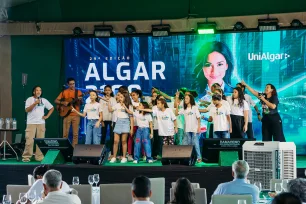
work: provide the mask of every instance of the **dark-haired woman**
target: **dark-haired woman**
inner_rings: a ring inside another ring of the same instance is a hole
[[[232,74],[234,67],[234,62],[232,54],[230,50],[226,44],[222,42],[214,41],[213,42],[209,42],[203,45],[198,52],[196,60],[195,70],[194,68],[195,83],[193,84],[193,88],[197,88],[199,93],[203,93],[203,91],[205,96],[207,91],[208,93],[210,88],[214,83],[218,83],[224,91],[226,93],[232,93],[231,80]]]
[[[244,135],[247,130],[248,124],[248,114],[249,108],[248,104],[244,99],[244,95],[241,88],[237,87],[235,88],[234,88],[232,96],[227,97],[227,101],[229,102],[231,110],[231,115],[232,129],[232,133],[230,134],[230,138],[244,138]]]
[[[195,204],[195,194],[193,186],[187,178],[179,178],[176,182],[176,183],[174,191],[174,199],[167,204]]]
[[[274,141],[276,141],[285,142],[285,138],[283,133],[282,120],[278,112],[278,106],[279,102],[277,94],[277,91],[274,85],[270,84],[266,85],[264,93],[260,93],[256,91],[248,85],[243,81],[241,83],[246,86],[247,89],[255,96],[259,98],[262,105],[262,112],[263,116],[261,122],[262,120],[262,140],[265,141],[272,141],[272,137]]]

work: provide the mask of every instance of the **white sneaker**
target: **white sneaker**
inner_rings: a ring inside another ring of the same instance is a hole
[[[133,163],[136,164],[139,162],[136,160],[134,160]]]
[[[121,163],[127,163],[127,158],[122,158],[121,161]]]
[[[134,160],[132,156],[133,155],[129,155],[127,160],[129,161],[133,161]]]
[[[153,160],[148,160],[148,163],[153,163]]]
[[[117,159],[114,157],[110,160],[110,163],[115,163]]]

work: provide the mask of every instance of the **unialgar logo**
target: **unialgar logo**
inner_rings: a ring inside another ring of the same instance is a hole
[[[248,53],[248,60],[253,61],[266,60],[270,60],[268,61],[274,62],[276,60],[286,59],[290,57],[290,55],[285,53],[276,53],[276,54],[268,52],[264,53],[259,52],[258,54],[252,53]]]

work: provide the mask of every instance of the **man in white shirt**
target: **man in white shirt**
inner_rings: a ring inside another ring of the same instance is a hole
[[[151,188],[151,184],[150,179],[144,176],[139,176],[135,178],[134,179],[132,182],[132,196],[134,201],[133,204],[155,204],[149,200],[152,194]]]
[[[77,195],[73,194],[68,194],[61,191],[62,183],[62,176],[60,172],[56,170],[48,170],[44,175],[42,181],[43,179],[43,183],[45,198],[42,200],[40,200],[33,203],[38,204],[53,204],[57,203],[70,204],[81,204],[81,200],[80,199]]]
[[[44,138],[45,136],[45,120],[48,119],[54,110],[53,106],[51,104],[47,99],[43,98],[41,98],[42,96],[42,91],[41,87],[37,86],[36,85],[33,89],[32,93],[32,97],[30,97],[26,100],[25,109],[26,113],[27,111],[27,126],[25,131],[25,135],[26,139],[25,149],[22,156],[22,161],[25,162],[30,162],[31,158],[33,155],[33,148],[34,142],[33,138],[35,137],[35,133],[37,138]],[[36,146],[35,159],[37,161],[42,161],[43,157],[43,155],[38,146]],[[44,111],[45,107],[49,111],[47,115],[45,115]]]

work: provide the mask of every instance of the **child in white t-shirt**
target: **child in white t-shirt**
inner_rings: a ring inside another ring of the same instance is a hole
[[[139,112],[134,112],[134,118],[136,119],[138,126],[137,131],[135,135],[134,154],[134,159],[133,163],[138,163],[139,161],[140,156],[141,152],[141,148],[142,146],[145,152],[147,163],[153,163],[153,161],[151,155],[151,140],[153,137],[153,129],[152,118],[151,114],[143,111]],[[137,106],[141,109],[149,109],[149,106],[147,102],[142,102]]]
[[[214,106],[215,107],[211,107],[209,113],[209,121],[213,121],[214,122],[213,133],[213,137],[216,138],[229,138],[229,133],[231,133],[231,125],[230,110],[222,101],[221,95],[217,94],[214,94],[212,97],[212,102]]]
[[[113,113],[108,110],[108,103],[110,103],[112,107],[113,106],[116,104],[116,99],[114,98],[114,94],[110,85],[106,85],[104,88],[104,95],[103,97],[99,96],[100,100],[99,103],[101,104],[103,116],[102,131],[102,133],[101,144],[105,144],[105,142],[107,135],[107,131],[109,128],[110,136],[111,146],[113,145],[113,140],[115,140],[111,137],[113,137],[111,125],[112,125],[112,118]],[[111,152],[113,152],[112,148],[111,148]]]
[[[199,143],[199,135],[201,132],[201,122],[200,118],[201,118],[199,110],[195,103],[194,97],[190,94],[186,94],[184,98],[184,102],[183,109],[178,110],[178,106],[176,109],[176,115],[180,115],[184,117],[185,123],[185,134],[183,142],[183,145],[194,145],[197,155],[197,161],[199,164],[202,160],[201,159],[201,153]]]
[[[100,124],[103,118],[102,112],[102,108],[100,103],[98,103],[98,94],[94,91],[90,91],[90,103],[87,103],[84,108],[83,113],[78,112],[77,110],[73,108],[72,111],[85,118],[87,114],[88,123],[87,121],[86,135],[85,144],[98,144],[98,146],[101,142],[101,126]]]
[[[241,88],[237,87],[233,88],[233,93],[231,97],[227,97],[227,101],[229,102],[231,109],[231,115],[232,129],[231,138],[244,138],[244,135],[247,130],[248,126],[248,114],[249,108],[248,104],[244,99],[244,95]]]
[[[127,92],[123,92],[118,95],[119,103],[112,107],[111,107],[109,103],[109,110],[112,112],[116,112],[117,119],[116,124],[114,130],[114,140],[113,153],[113,157],[110,162],[111,163],[112,163],[116,162],[116,158],[117,154],[119,141],[120,140],[120,136],[121,134],[122,150],[123,157],[122,155],[121,163],[126,163],[127,161],[126,155],[127,151],[127,141],[128,133],[133,136],[133,128],[134,124],[133,113],[133,109],[130,97],[128,93]]]
[[[172,109],[169,108],[164,98],[159,98],[157,101],[157,109],[139,109],[139,111],[153,112],[153,117],[156,117],[158,125],[159,143],[159,152],[163,153],[162,152],[162,146],[165,145],[174,145],[174,134],[177,133],[177,127],[176,118],[174,114]]]

